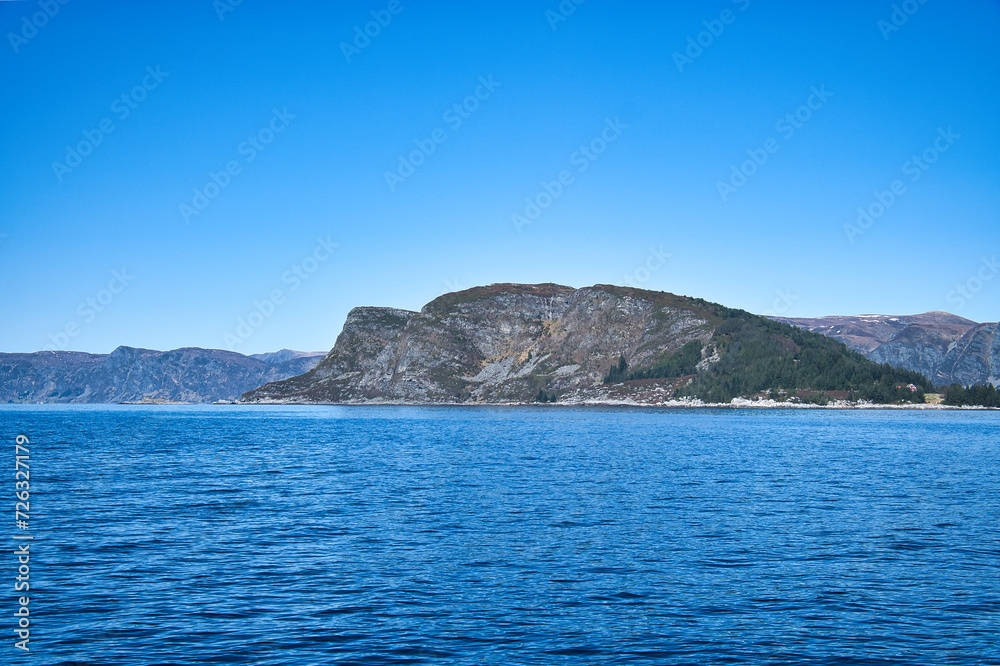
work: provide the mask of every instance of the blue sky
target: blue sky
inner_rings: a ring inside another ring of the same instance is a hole
[[[993,1],[782,3],[757,1],[448,3],[414,0],[319,3],[212,0],[143,3],[0,1],[0,83],[8,101],[0,111],[0,279],[3,285],[0,351],[64,349],[107,353],[119,345],[164,349],[193,345],[252,353],[283,348],[329,350],[353,305],[385,305],[416,309],[443,292],[494,282],[624,283],[699,297],[756,312],[801,316],[948,310],[977,321],[997,321],[1000,286],[994,259],[1000,252],[1000,124],[1000,3]]]

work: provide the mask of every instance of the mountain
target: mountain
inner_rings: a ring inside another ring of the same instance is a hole
[[[790,397],[803,388],[803,399],[819,391],[858,391],[883,399],[911,399],[911,389],[897,389],[908,384],[924,387],[927,379],[874,364],[842,344],[821,335],[698,299],[661,292],[605,285],[577,289],[554,284],[496,284],[443,295],[416,312],[386,307],[358,307],[351,311],[333,349],[308,373],[251,390],[240,400],[251,403],[369,403],[373,402],[502,403],[556,398],[563,402],[631,401],[657,402],[684,397],[726,402],[740,396],[768,395]]]
[[[164,352],[122,346],[107,354],[91,354],[79,352],[48,351],[19,354],[0,354],[0,403],[106,403],[150,401],[170,401],[194,403],[208,403],[220,400],[233,400],[256,386],[303,373],[313,368],[323,355],[319,352],[307,353],[284,350],[256,358],[229,351],[185,348]]]
[[[997,336],[997,323],[980,324],[946,312],[932,312],[912,316],[865,315],[813,318],[778,318],[777,320],[829,336],[862,353],[871,360],[919,372],[927,376],[937,385],[946,386],[956,382],[965,385],[990,383],[1000,385],[1000,340]]]

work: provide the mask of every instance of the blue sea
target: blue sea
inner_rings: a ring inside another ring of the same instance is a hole
[[[196,664],[310,665],[315,664],[1000,664],[1000,412],[514,408],[117,406],[6,406],[0,409],[0,434],[6,441],[7,555],[0,558],[0,582],[8,591],[0,613],[0,663],[125,665]],[[30,536],[30,653],[15,649],[18,600],[15,536]],[[30,438],[30,517],[27,531],[15,526],[15,436]]]

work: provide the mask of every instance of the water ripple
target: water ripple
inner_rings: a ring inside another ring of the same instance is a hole
[[[576,664],[1000,664],[996,642],[1000,627],[1000,421],[995,413],[953,413],[356,408],[116,407],[1,407],[0,422],[9,441],[20,432],[32,439],[32,653],[10,663],[53,664]]]

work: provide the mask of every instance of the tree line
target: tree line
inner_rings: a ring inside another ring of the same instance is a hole
[[[1000,408],[1000,389],[990,384],[965,387],[958,383],[954,383],[947,388],[944,395],[943,404],[951,406],[979,406]]]
[[[694,397],[710,402],[728,402],[735,398],[782,390],[810,389],[816,391],[848,391],[850,399],[885,403],[908,402],[924,403],[926,393],[934,390],[933,383],[920,373],[873,362],[836,340],[739,310],[719,308],[718,313],[724,320],[717,326],[709,345],[719,353],[719,360],[701,372],[688,384],[679,390],[678,395]],[[667,358],[647,368],[630,370],[623,354],[605,377],[606,383],[657,377],[674,378],[696,373],[703,347],[700,341],[692,341]]]

